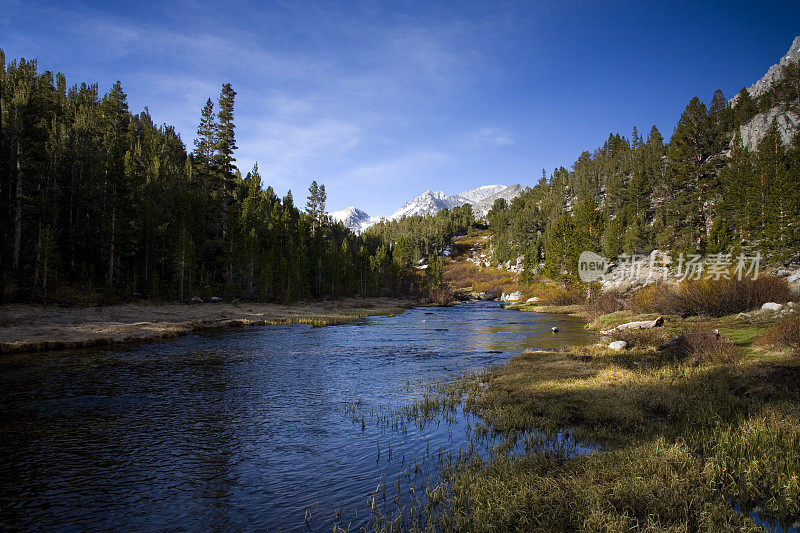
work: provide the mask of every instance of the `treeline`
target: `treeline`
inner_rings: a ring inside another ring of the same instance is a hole
[[[524,258],[526,274],[542,273],[554,277],[575,275],[579,253],[590,249],[613,259],[622,254],[647,253],[657,248],[675,254],[750,253],[759,252],[773,262],[789,262],[800,257],[800,133],[787,146],[783,143],[776,120],[753,152],[743,146],[739,128],[756,114],[777,106],[797,110],[800,105],[800,64],[784,66],[782,81],[756,100],[744,88],[730,105],[720,90],[716,91],[708,107],[696,97],[687,104],[668,144],[654,125],[645,140],[635,127],[630,139],[615,133],[594,153],[584,152],[569,170],[559,167],[549,177],[544,174],[538,184],[509,203],[497,201],[487,217],[493,236],[493,251],[496,264]]]
[[[433,256],[440,256],[451,243],[455,236],[468,234],[475,225],[475,219],[470,203],[450,209],[442,210],[433,215],[425,216],[408,216],[398,220],[384,220],[370,227],[364,232],[365,236],[374,238],[391,246],[394,262],[401,268],[412,266]]]
[[[378,237],[357,237],[342,226],[332,224],[325,215],[325,190],[312,183],[306,212],[296,207],[291,192],[280,199],[269,186],[264,189],[257,165],[243,177],[235,164],[236,139],[234,117],[235,90],[225,83],[216,104],[209,99],[202,111],[194,147],[190,154],[172,126],[155,124],[148,111],[132,114],[119,81],[102,96],[96,84],[67,85],[64,75],[38,71],[36,61],[17,60],[7,63],[0,50],[0,282],[1,300],[80,301],[86,295],[101,294],[110,299],[161,298],[182,300],[217,295],[229,298],[287,302],[299,299],[395,294],[402,289],[403,274],[395,268],[390,249]]]

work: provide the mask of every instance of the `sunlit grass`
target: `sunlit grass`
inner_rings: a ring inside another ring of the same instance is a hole
[[[472,440],[491,437],[495,443],[489,456],[481,456],[474,445],[440,464],[440,477],[428,491],[430,499],[402,518],[379,517],[372,525],[381,530],[426,530],[449,531],[656,530],[759,531],[747,514],[737,512],[735,507],[760,509],[764,517],[778,517],[784,527],[800,521],[800,359],[784,357],[781,363],[764,363],[759,341],[768,327],[731,318],[683,320],[670,316],[667,327],[626,333],[633,347],[622,353],[595,345],[555,352],[525,352],[507,364],[429,392],[409,414],[430,423],[457,406],[480,416],[475,423]],[[670,335],[699,334],[718,328],[727,349],[739,352],[733,363],[703,353],[716,348],[714,342],[695,343],[695,358],[678,358],[655,348]],[[592,327],[600,330],[643,317],[624,311],[597,319]],[[600,451],[586,455],[573,453],[558,447],[559,437],[566,435]],[[552,443],[547,446],[529,444],[536,441]]]

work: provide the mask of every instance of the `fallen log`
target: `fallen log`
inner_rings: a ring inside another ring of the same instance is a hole
[[[608,330],[600,331],[600,335],[610,335],[621,331],[633,329],[648,329],[662,326],[664,322],[664,317],[659,317],[654,320],[646,321],[636,321],[623,324]]]

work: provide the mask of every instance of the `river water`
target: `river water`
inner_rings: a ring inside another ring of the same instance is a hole
[[[422,384],[498,364],[527,348],[550,348],[580,342],[588,338],[579,320],[566,316],[506,311],[493,302],[472,302],[449,308],[415,308],[397,316],[368,318],[356,324],[318,328],[299,325],[258,327],[188,336],[173,341],[121,348],[3,356],[0,368],[0,529],[181,530],[331,530],[334,524],[355,529],[370,518],[370,498],[382,484],[390,495],[402,477],[413,488],[417,472],[433,476],[429,460],[434,450],[456,450],[466,442],[464,423],[411,425],[400,430],[381,422],[383,416],[418,400]]]

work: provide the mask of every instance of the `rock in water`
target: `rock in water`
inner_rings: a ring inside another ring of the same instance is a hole
[[[554,333],[559,332],[559,328],[555,326],[551,328],[551,331]]]

